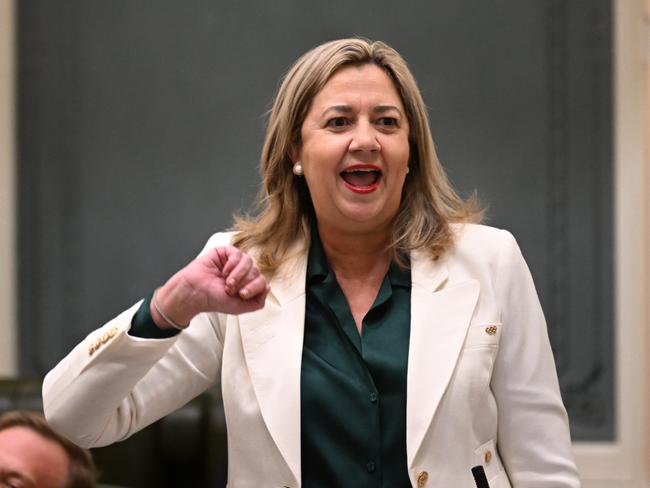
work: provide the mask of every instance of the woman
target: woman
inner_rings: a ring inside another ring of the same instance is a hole
[[[99,446],[122,440],[221,380],[228,429],[229,485],[235,487],[282,486],[475,487],[471,468],[483,469],[491,487],[573,487],[580,486],[570,449],[569,431],[542,312],[528,270],[510,233],[470,223],[479,213],[453,192],[435,155],[423,101],[412,76],[400,55],[383,43],[348,38],[321,45],[300,58],[284,78],[271,113],[261,160],[263,188],[258,216],[236,221],[236,232],[215,234],[199,257],[173,276],[152,295],[88,336],[44,380],[44,404],[49,422],[83,446]]]

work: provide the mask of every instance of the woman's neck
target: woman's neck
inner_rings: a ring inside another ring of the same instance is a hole
[[[376,231],[353,233],[340,231],[318,223],[318,230],[323,247],[329,263],[338,278],[360,279],[380,272],[382,277],[390,267],[391,254],[388,248],[390,234],[388,229],[381,229]]]

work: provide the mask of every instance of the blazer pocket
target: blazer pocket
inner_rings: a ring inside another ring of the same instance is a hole
[[[469,399],[476,402],[485,395],[490,382],[495,359],[498,353],[498,347],[502,328],[501,323],[491,322],[482,322],[478,324],[471,325],[468,329],[456,368],[454,380],[457,385],[464,388]]]
[[[499,322],[487,322],[470,326],[462,349],[485,348],[494,348],[498,347],[502,330],[502,324]]]
[[[475,465],[482,465],[486,474],[488,481],[491,482],[504,473],[504,469],[496,449],[494,440],[489,440],[474,451],[475,459]]]

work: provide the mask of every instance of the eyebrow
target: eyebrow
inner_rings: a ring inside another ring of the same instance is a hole
[[[327,113],[331,111],[347,113],[353,112],[351,106],[347,105],[335,105],[329,107],[322,112],[321,116],[323,116]],[[373,112],[378,113],[384,113],[388,112],[392,110],[397,111],[401,116],[402,114],[398,107],[393,105],[379,105],[373,108]]]
[[[376,107],[374,107],[373,112],[378,113],[383,113],[388,112],[392,110],[397,111],[401,116],[401,112],[397,106],[391,105],[380,105]]]

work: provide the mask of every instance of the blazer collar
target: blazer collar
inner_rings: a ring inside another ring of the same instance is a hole
[[[269,296],[278,306],[284,306],[300,296],[305,294],[305,287],[307,267],[308,245],[297,243],[292,246],[285,259],[283,266],[270,278],[269,282],[271,289]]]
[[[411,254],[411,279],[413,287],[420,287],[431,292],[433,292],[444,286],[448,278],[448,268],[446,255],[436,260],[432,260],[429,255],[422,251],[413,251]]]

